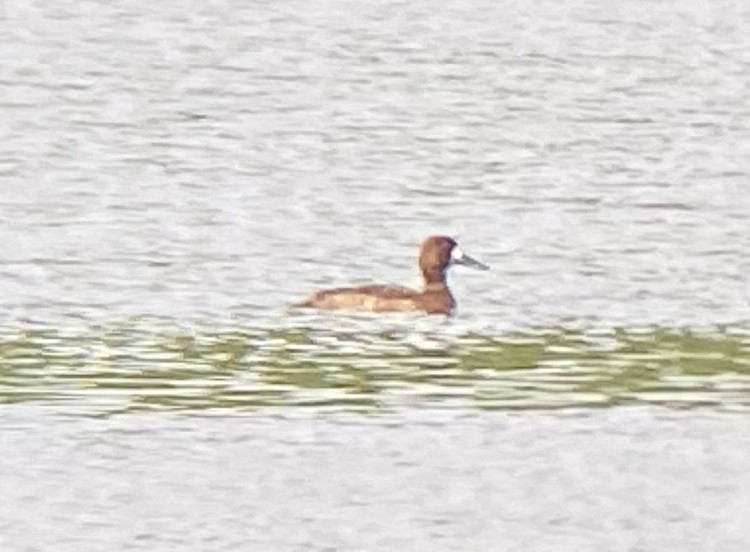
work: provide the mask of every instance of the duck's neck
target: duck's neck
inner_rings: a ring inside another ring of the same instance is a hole
[[[423,271],[423,286],[425,290],[432,289],[443,288],[447,287],[446,277],[445,270],[434,270]]]

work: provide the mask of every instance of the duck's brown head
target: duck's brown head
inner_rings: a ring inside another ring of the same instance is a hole
[[[445,272],[451,265],[458,264],[488,271],[488,266],[464,254],[452,238],[445,236],[430,236],[421,244],[419,259],[419,265],[423,275],[425,285],[445,282]]]

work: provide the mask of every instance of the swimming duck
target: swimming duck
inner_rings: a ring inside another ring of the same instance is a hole
[[[488,266],[470,257],[463,252],[452,238],[445,236],[430,236],[421,243],[419,258],[419,265],[423,278],[423,287],[420,291],[401,286],[389,285],[369,285],[329,289],[317,291],[308,299],[297,306],[330,310],[345,309],[368,310],[374,312],[421,311],[431,314],[450,314],[456,305],[446,281],[446,272],[452,265],[462,265],[481,270],[489,270]]]

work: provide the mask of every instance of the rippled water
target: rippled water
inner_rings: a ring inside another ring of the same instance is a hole
[[[436,11],[429,3],[318,4],[318,8],[286,1],[263,7],[225,2],[147,7],[136,0],[112,6],[83,2],[56,8],[10,1],[2,41],[7,54],[0,76],[4,132],[0,150],[3,308],[6,317],[39,316],[56,325],[64,315],[99,319],[142,314],[219,317],[247,305],[254,319],[264,319],[317,286],[337,282],[380,280],[409,283],[415,280],[414,256],[417,243],[431,231],[458,234],[466,250],[494,265],[489,275],[460,274],[456,281],[462,312],[493,328],[555,322],[559,317],[592,318],[619,323],[705,324],[747,322],[748,225],[747,156],[750,151],[748,76],[750,49],[740,6],[640,1],[618,11],[585,3],[546,3],[523,8],[503,3],[452,3]]]
[[[420,332],[404,325],[373,329],[374,321],[365,319],[349,327],[291,327],[265,330],[211,330],[191,331],[160,327],[153,321],[139,320],[123,327],[105,327],[59,334],[40,327],[1,337],[0,359],[5,367],[0,380],[0,401],[11,403],[38,401],[57,403],[68,412],[107,414],[144,410],[221,408],[246,410],[261,407],[319,407],[370,412],[439,407],[492,409],[598,407],[628,404],[658,404],[677,407],[709,406],[743,411],[750,407],[750,333],[729,330],[713,333],[639,328],[604,331],[599,329],[544,328],[492,337],[476,334],[456,334],[451,327]]]
[[[5,451],[0,476],[0,549],[5,550],[197,549],[277,548],[292,549],[488,549],[503,541],[509,550],[748,550],[748,482],[739,468],[750,461],[745,425],[749,402],[750,144],[750,12],[742,3],[633,0],[615,5],[586,2],[314,2],[150,4],[135,0],[111,4],[89,1],[54,6],[32,1],[7,0],[0,8],[0,436]],[[459,313],[449,320],[419,316],[340,316],[295,312],[287,307],[319,286],[376,281],[415,284],[415,250],[423,237],[437,232],[455,235],[466,251],[493,266],[492,272],[453,274]],[[106,512],[120,512],[129,527],[119,527]],[[291,521],[300,533],[280,532],[281,520]],[[102,494],[92,497],[86,490],[92,477]],[[243,530],[233,511],[252,519]],[[215,512],[215,525],[197,523]]]
[[[749,439],[746,422],[738,423],[736,415],[644,409],[607,409],[592,417],[583,411],[562,414],[493,412],[480,415],[446,410],[409,412],[406,416],[368,417],[299,412],[284,416],[134,415],[102,419],[82,418],[65,419],[34,409],[0,410],[4,439],[0,539],[5,550],[235,550],[239,548],[286,550],[425,550],[454,550],[457,544],[481,550],[745,550],[749,541],[747,530],[750,477],[746,468]]]

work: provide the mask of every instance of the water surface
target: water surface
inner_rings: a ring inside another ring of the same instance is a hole
[[[0,309],[0,547],[3,551],[88,550],[488,550],[747,551],[749,356],[750,197],[747,192],[750,151],[750,12],[742,3],[632,0],[615,5],[586,2],[330,2],[103,3],[84,0],[60,5],[8,0],[0,8]],[[320,286],[370,282],[416,283],[415,248],[431,232],[457,236],[466,251],[493,266],[492,272],[452,275],[460,311],[452,318],[336,316],[289,311],[288,306]]]

